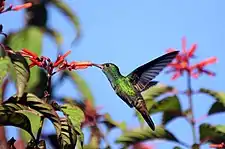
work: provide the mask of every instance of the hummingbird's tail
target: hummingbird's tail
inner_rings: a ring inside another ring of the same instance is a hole
[[[143,99],[138,99],[136,103],[136,106],[135,106],[137,110],[141,113],[142,116],[145,120],[149,126],[154,132],[155,128],[155,127],[154,123],[148,113],[148,111],[145,103]]]

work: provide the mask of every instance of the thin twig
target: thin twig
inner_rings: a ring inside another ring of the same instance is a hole
[[[192,93],[191,79],[191,75],[189,71],[188,70],[187,77],[187,81],[188,95],[187,93],[189,103],[190,111],[191,111],[190,113],[191,119],[190,117],[191,121],[190,122],[191,124],[193,136],[193,144],[196,144],[197,142],[196,134],[195,125],[195,121],[192,121],[195,119],[194,116],[193,104]]]

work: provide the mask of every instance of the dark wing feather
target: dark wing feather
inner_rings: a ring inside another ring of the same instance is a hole
[[[141,92],[145,90],[153,85],[154,85],[158,82],[152,81],[151,83],[151,80],[155,78],[168,64],[172,62],[172,61],[176,56],[179,52],[180,51],[174,51],[161,56],[139,67],[130,73],[128,76],[133,85]]]

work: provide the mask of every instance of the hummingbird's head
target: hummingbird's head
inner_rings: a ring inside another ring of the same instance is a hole
[[[115,64],[111,63],[105,63],[103,64],[92,64],[95,66],[101,69],[104,73],[111,74],[118,72],[119,72],[119,69]]]

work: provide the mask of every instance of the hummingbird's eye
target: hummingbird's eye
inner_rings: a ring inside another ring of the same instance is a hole
[[[109,64],[106,64],[106,67],[109,67]]]

